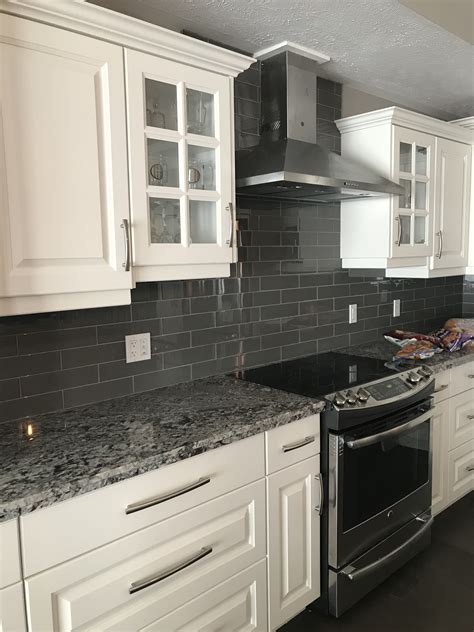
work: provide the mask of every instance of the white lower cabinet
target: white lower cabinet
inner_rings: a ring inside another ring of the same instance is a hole
[[[26,632],[27,628],[26,624],[23,586],[20,582],[0,590],[0,632]],[[30,632],[37,632],[33,630]]]
[[[442,511],[449,503],[449,487],[447,461],[448,432],[449,428],[449,401],[444,401],[437,404],[434,410],[431,427],[432,433],[432,513],[435,515]]]
[[[109,630],[129,632],[146,628],[162,617],[265,557],[265,485],[263,479],[252,484],[88,553],[37,575],[26,579],[29,626],[35,632],[64,632],[72,630],[90,630],[94,632]]]
[[[232,631],[241,632],[266,632],[268,628],[267,621],[266,594],[266,562],[262,561],[207,592],[143,629],[143,632],[228,632]]]
[[[449,400],[450,405],[449,420],[450,425],[449,440],[449,450],[455,448],[469,441],[474,439],[474,388],[457,395]]]
[[[320,596],[320,518],[318,509],[321,501],[319,482],[320,463],[318,455],[276,472],[267,478],[268,520],[269,615],[270,630],[275,630],[302,610],[310,603]]]
[[[449,501],[453,502],[473,490],[474,486],[474,441],[470,441],[449,452],[448,457],[449,481]]]

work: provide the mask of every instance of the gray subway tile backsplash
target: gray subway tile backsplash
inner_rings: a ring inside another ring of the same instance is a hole
[[[238,198],[238,216],[241,232],[239,263],[232,266],[232,276],[228,278],[138,284],[132,292],[132,305],[26,316],[0,318],[0,421],[86,404],[212,375],[327,351],[353,344],[375,340],[392,327],[428,329],[441,325],[446,318],[463,314],[474,316],[474,277],[429,279],[382,279],[364,278],[342,269],[339,257],[340,210],[338,205],[305,205]],[[257,143],[260,92],[258,63],[236,80],[235,105],[239,123],[235,138],[238,149]],[[317,122],[319,141],[338,152],[341,143],[333,121],[341,115],[341,85],[321,78],[318,91]],[[150,331],[152,338],[152,360],[125,364],[125,335]],[[358,323],[348,324],[348,306],[351,302],[358,304]],[[400,318],[392,317],[392,301],[395,297],[402,300]]]

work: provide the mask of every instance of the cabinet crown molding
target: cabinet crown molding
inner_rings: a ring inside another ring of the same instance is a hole
[[[472,144],[472,134],[470,130],[463,127],[422,114],[394,106],[374,111],[348,117],[335,121],[337,126],[341,133],[343,133],[390,124],[408,128],[436,136],[468,144]]]
[[[256,61],[254,58],[226,49],[102,7],[90,4],[82,0],[8,0],[0,0],[0,11],[21,17],[35,20],[137,50],[234,78]]]

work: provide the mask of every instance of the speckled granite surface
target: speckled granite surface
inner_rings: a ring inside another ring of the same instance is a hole
[[[23,422],[7,422],[0,425],[0,521],[4,521],[66,499],[160,467],[319,412],[325,406],[322,402],[226,377],[215,377],[112,400],[82,408],[38,416]],[[27,421],[31,423],[32,439],[28,439]]]
[[[338,353],[352,354],[357,356],[368,357],[389,361],[397,350],[397,346],[384,340],[343,348],[337,350]],[[429,366],[436,373],[440,372],[451,367],[461,365],[470,362],[474,362],[474,353],[466,351],[452,352],[454,353],[442,352],[424,361],[419,361],[415,364]]]

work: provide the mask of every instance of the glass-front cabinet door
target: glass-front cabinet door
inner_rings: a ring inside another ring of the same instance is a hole
[[[435,140],[433,136],[400,127],[393,126],[393,179],[401,184],[404,190],[403,195],[393,197],[392,257],[405,257],[428,256],[432,254],[432,247],[431,224],[433,218],[434,198],[434,184]]]
[[[231,102],[231,80],[227,77],[141,53],[126,50],[127,91],[133,254],[137,280],[210,276],[208,265],[231,263],[233,251],[231,233],[233,228],[232,189],[233,155],[232,147],[233,121]]]

